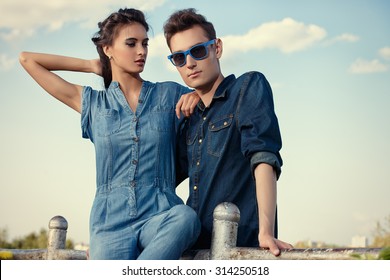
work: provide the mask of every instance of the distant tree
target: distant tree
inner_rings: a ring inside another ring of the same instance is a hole
[[[384,223],[377,222],[376,227],[374,233],[374,237],[373,241],[371,245],[373,247],[390,247],[390,215],[389,215],[385,218]]]
[[[19,238],[15,238],[10,242],[8,242],[8,231],[5,229],[0,229],[0,248],[15,249],[43,249],[47,248],[48,238],[48,234],[47,230],[42,228],[39,233],[33,232],[23,237]],[[74,249],[74,242],[68,238],[66,241],[66,249]]]
[[[0,229],[0,248],[8,248],[10,247],[10,243],[8,241],[8,230],[6,229]]]
[[[303,249],[308,248],[308,242],[306,241],[298,241],[298,242],[294,244],[294,248],[299,249]]]
[[[340,247],[339,245],[322,242],[313,242],[306,240],[308,241],[298,241],[298,242],[294,244],[294,248],[298,249],[315,248],[335,248]]]
[[[75,244],[74,244],[73,240],[69,239],[66,240],[65,248],[68,249],[74,249]]]
[[[17,240],[17,246],[20,246],[20,249],[42,249],[47,247],[47,232],[45,229],[41,229],[39,234],[34,233],[34,232],[29,234],[23,238],[19,240]]]

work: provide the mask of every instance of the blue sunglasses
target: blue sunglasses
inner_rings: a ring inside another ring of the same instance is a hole
[[[172,63],[174,66],[181,67],[185,65],[186,63],[186,59],[188,54],[193,58],[196,60],[201,60],[205,59],[208,55],[208,46],[215,43],[215,39],[214,39],[207,42],[196,45],[185,51],[181,51],[173,53],[172,54],[168,56],[168,58]]]

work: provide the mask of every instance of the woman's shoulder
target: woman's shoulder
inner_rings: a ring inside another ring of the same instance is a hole
[[[172,81],[165,81],[161,82],[155,82],[154,85],[159,88],[174,89],[179,89],[188,90],[188,88],[176,82]]]
[[[82,93],[85,94],[97,94],[101,95],[102,94],[106,94],[107,90],[105,89],[96,89],[91,86],[87,85],[84,85],[82,89]]]
[[[155,91],[159,93],[157,94],[165,95],[167,94],[172,95],[172,93],[175,93],[175,95],[181,95],[192,91],[194,91],[189,88],[182,85],[176,82],[170,81],[163,81],[165,82],[160,82],[150,83]]]
[[[106,101],[111,98],[109,96],[110,89],[96,89],[88,85],[84,85],[82,89],[82,105],[83,107],[90,106],[91,108],[96,107],[98,107],[103,101],[103,103],[107,103]]]

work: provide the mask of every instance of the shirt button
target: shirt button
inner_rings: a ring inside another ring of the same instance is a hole
[[[136,118],[135,116],[133,119],[133,122],[137,122],[138,120],[137,116]]]
[[[196,165],[199,166],[200,165],[200,161],[197,161]]]
[[[202,139],[198,139],[200,140],[197,142],[202,143]]]
[[[133,141],[136,142],[140,141],[139,140],[139,138],[137,137],[133,137]]]
[[[135,166],[138,162],[137,160],[133,160],[132,162]]]
[[[203,117],[204,122],[206,119],[206,117]]]
[[[228,125],[227,124],[226,120],[224,123],[224,126]]]
[[[195,191],[197,191],[198,187],[196,186],[194,186],[193,189]]]

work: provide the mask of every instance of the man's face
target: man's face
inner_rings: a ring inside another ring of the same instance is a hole
[[[220,56],[221,46],[217,46],[217,43],[206,46],[208,49],[208,56],[201,60],[196,60],[188,54],[186,57],[186,62],[182,67],[176,66],[176,67],[185,83],[190,87],[202,91],[206,91],[211,88],[220,74],[220,68],[218,60]],[[193,28],[177,33],[172,37],[170,42],[171,52],[174,53],[180,51],[185,51],[196,45],[209,41],[209,38],[206,37],[203,30],[200,26],[194,26]],[[216,42],[221,43],[217,39]]]

